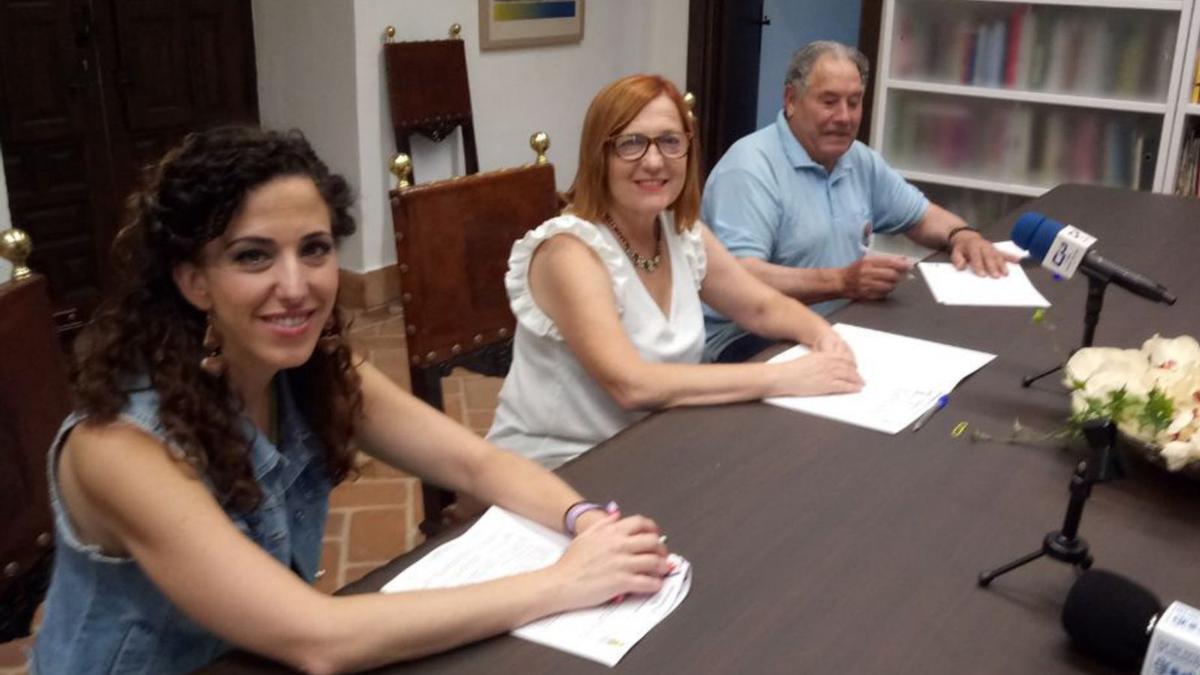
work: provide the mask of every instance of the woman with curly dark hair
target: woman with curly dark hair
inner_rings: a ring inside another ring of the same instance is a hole
[[[330,173],[301,134],[228,127],[190,135],[148,172],[148,185],[129,200],[130,216],[112,251],[120,282],[83,337],[87,346],[76,380],[78,408],[64,423],[51,451],[49,472],[57,529],[56,563],[30,668],[33,673],[170,673],[191,671],[236,645],[310,672],[356,670],[446,649],[521,625],[541,616],[605,601],[619,594],[656,592],[668,567],[656,524],[643,517],[622,518],[582,503],[579,494],[537,465],[488,444],[406,393],[352,353],[340,336],[344,323],[335,305],[338,283],[336,241],[354,231],[351,190],[343,178]],[[347,474],[356,446],[380,460],[560,529],[565,524],[578,535],[559,562],[544,570],[461,588],[385,595],[330,597],[310,587],[318,566],[329,490]]]

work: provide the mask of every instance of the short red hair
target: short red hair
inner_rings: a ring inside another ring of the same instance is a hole
[[[611,195],[607,181],[607,167],[610,156],[608,141],[635,118],[648,103],[664,94],[674,103],[685,131],[691,139],[683,187],[680,194],[671,205],[677,230],[689,229],[699,217],[700,203],[699,155],[693,121],[678,89],[669,81],[658,75],[638,74],[624,77],[604,87],[595,97],[587,110],[581,135],[578,168],[573,184],[565,195],[568,204],[565,210],[591,222],[603,222],[610,209]]]

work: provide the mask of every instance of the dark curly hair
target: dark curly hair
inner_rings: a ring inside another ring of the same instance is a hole
[[[356,231],[350,211],[354,196],[345,178],[331,173],[299,131],[279,132],[234,125],[191,134],[145,172],[145,186],[128,197],[127,220],[113,241],[112,258],[117,277],[113,291],[80,337],[84,348],[73,380],[80,411],[101,422],[113,422],[128,400],[131,382],[146,378],[159,397],[159,415],[168,439],[212,486],[220,503],[239,512],[253,510],[262,498],[249,459],[250,439],[245,437],[241,424],[242,405],[224,379],[206,375],[199,366],[207,317],[184,298],[173,280],[173,269],[182,262],[198,262],[204,244],[222,235],[247,193],[277,177],[298,176],[311,177],[330,212],[333,236],[338,240]],[[304,415],[325,446],[327,471],[335,484],[345,477],[354,461],[350,443],[355,419],[361,410],[360,381],[344,341],[331,355],[317,348],[306,363],[290,371],[288,381]],[[332,315],[338,333],[344,328],[343,318],[336,307]]]

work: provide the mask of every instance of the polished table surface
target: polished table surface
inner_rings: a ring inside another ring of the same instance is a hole
[[[939,307],[920,278],[904,283],[884,302],[850,305],[832,320],[988,351],[999,357],[958,386],[948,405],[921,430],[890,436],[758,403],[672,410],[651,416],[561,469],[562,476],[592,498],[618,500],[625,511],[651,514],[670,535],[670,547],[691,560],[695,573],[689,598],[611,670],[624,673],[1105,673],[1111,671],[1073,652],[1059,624],[1060,605],[1077,572],[1046,557],[998,579],[988,590],[976,586],[977,573],[1038,548],[1045,533],[1061,526],[1073,467],[1086,452],[1057,443],[1017,444],[950,437],[960,420],[997,438],[1006,438],[1015,420],[1034,430],[1058,430],[1068,413],[1068,398],[1056,375],[1023,390],[1019,379],[1059,362],[1080,339],[1086,283],[1082,277],[1055,283],[1044,270],[1030,267],[1029,275],[1052,303],[1047,324],[1035,325],[1029,308]],[[1095,344],[1136,348],[1149,335],[1200,334],[1200,205],[1198,201],[1095,187],[1062,186],[1027,206],[1099,236],[1097,251],[1163,283],[1180,297],[1175,307],[1152,304],[1115,287],[1109,288]],[[1200,604],[1200,482],[1133,461],[1128,479],[1095,487],[1080,527],[1100,568],[1116,570],[1148,586],[1164,599]],[[391,673],[606,673],[607,667],[504,635],[419,662],[379,670]],[[433,541],[344,589],[349,592],[373,591],[429,550]],[[274,668],[252,658],[237,656],[219,662],[214,673],[273,672]],[[1006,239],[1017,212],[984,229],[992,239]]]

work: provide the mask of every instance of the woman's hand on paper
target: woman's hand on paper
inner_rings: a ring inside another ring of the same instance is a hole
[[[779,369],[779,377],[771,395],[809,396],[816,395],[858,392],[864,384],[851,354],[828,351],[814,351],[806,355],[794,360],[776,364]]]
[[[569,607],[582,607],[596,605],[626,594],[654,594],[662,587],[663,579],[670,571],[667,559],[667,549],[660,539],[661,531],[653,521],[643,516],[620,517],[618,513],[611,513],[576,536],[554,567],[564,581],[564,593],[568,595]]]

